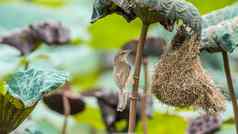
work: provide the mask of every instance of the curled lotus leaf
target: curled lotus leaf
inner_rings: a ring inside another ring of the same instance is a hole
[[[58,87],[62,85],[66,82],[68,78],[68,74],[60,71],[51,70],[47,70],[27,69],[29,70],[19,71],[13,74],[7,82],[1,82],[0,91],[0,133],[3,134],[7,134],[17,128],[32,111],[36,105],[38,101],[42,98],[43,95],[58,88]]]
[[[238,3],[237,3],[230,5],[218,10],[216,10],[204,15],[203,17],[202,15],[202,28],[205,29],[203,28],[208,28],[210,26],[215,25],[222,21],[231,19],[237,16],[238,16]]]
[[[43,101],[46,106],[50,109],[60,114],[64,115],[65,111],[64,104],[64,96],[68,101],[70,111],[69,109],[69,115],[75,115],[79,113],[84,111],[86,107],[86,104],[83,97],[79,94],[76,93],[72,91],[70,84],[66,83],[63,87],[59,89],[60,90],[49,95],[44,96]]]
[[[203,47],[204,49],[206,48],[211,50],[218,47],[225,51],[232,53],[234,50],[238,45],[238,17],[235,17],[235,18],[227,20],[221,22],[216,25],[211,26],[204,30],[203,29],[202,36]]]
[[[33,36],[32,31],[30,28],[26,27],[25,28],[19,29],[15,31],[11,32],[6,35],[0,37],[0,43],[3,44],[4,44],[17,49],[21,54],[21,55],[25,55],[29,53],[30,53],[38,48],[41,43],[41,41]]]
[[[131,12],[124,11],[123,9],[118,6],[113,2],[110,0],[95,0],[94,4],[93,5],[93,13],[91,19],[91,23],[93,23],[102,18],[113,13],[116,13],[122,16],[129,22],[135,19],[136,16]]]
[[[42,41],[48,45],[60,45],[64,44],[69,43],[70,39],[71,39],[70,34],[70,30],[62,23],[58,21],[54,21],[50,20],[52,21],[44,21],[37,23],[35,23],[29,26],[31,29],[34,35],[40,39]]]
[[[190,120],[189,123],[187,130],[187,134],[202,133],[211,133],[218,132],[219,130],[222,126],[222,118],[220,116],[216,115],[209,115],[205,114],[203,115],[202,115]]]
[[[60,22],[56,21],[44,21],[40,22],[34,23],[26,27],[18,29],[0,37],[0,43],[13,47],[20,51],[21,55],[25,55],[30,53],[37,49],[42,43],[45,43],[50,46],[55,45],[62,45],[68,43],[70,40],[70,30]]]
[[[135,16],[140,18],[144,23],[149,24],[158,22],[166,28],[167,30],[172,31],[176,22],[180,20],[182,20],[183,24],[187,26],[197,33],[201,32],[201,26],[202,19],[198,10],[195,6],[190,3],[183,0],[140,0],[142,1],[136,0],[96,0],[94,5],[94,9],[97,9],[99,15],[100,14],[101,15],[98,19],[102,18],[107,15],[111,14],[112,13],[116,13],[116,10],[111,10],[112,9],[119,9],[125,13],[125,14],[133,16],[131,20],[135,19]],[[96,21],[97,19],[93,19],[93,21]],[[93,15],[95,12],[95,10],[94,11]],[[110,9],[110,13],[109,12]]]
[[[220,10],[216,11],[213,12],[206,15],[202,16],[202,25],[201,42],[202,46],[201,47],[201,51],[206,51],[214,53],[215,52],[219,52],[222,50],[221,49],[227,52],[231,53],[237,48],[238,44],[238,40],[237,36],[238,32],[238,17],[235,17],[237,13],[233,10],[238,9],[238,5],[234,4],[233,6],[230,6]],[[158,32],[160,36],[168,41],[172,40],[177,31],[174,31],[170,33],[161,28],[158,28]],[[229,14],[224,18],[217,14]]]

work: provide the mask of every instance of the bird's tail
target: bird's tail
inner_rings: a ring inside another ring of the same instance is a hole
[[[129,94],[127,90],[121,89],[118,93],[118,102],[117,111],[120,111],[121,112],[125,110],[127,106],[128,98],[128,94]]]

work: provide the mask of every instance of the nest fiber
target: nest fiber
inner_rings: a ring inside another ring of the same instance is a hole
[[[171,47],[160,59],[159,63],[156,66],[155,73],[153,77],[152,88],[153,92],[160,101],[164,103],[172,106],[181,107],[188,107],[192,106],[197,108],[201,108],[210,114],[214,114],[225,110],[225,101],[224,97],[218,90],[215,86],[213,81],[205,72],[201,64],[199,57],[199,53],[200,43],[195,36],[191,38],[186,40],[185,40],[183,44],[179,48],[175,48]]]

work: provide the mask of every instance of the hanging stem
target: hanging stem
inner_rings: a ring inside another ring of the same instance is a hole
[[[232,101],[234,115],[236,128],[236,134],[238,134],[238,107],[236,98],[235,93],[235,92],[232,79],[231,72],[230,68],[229,61],[228,53],[224,51],[222,53],[223,55],[224,67],[227,81],[229,93]]]
[[[24,68],[26,71],[29,67],[29,61],[27,60],[25,64]]]
[[[70,107],[69,100],[67,98],[65,94],[65,90],[63,94],[63,98],[64,112],[64,122],[62,130],[62,134],[66,134],[68,121],[68,117],[70,113]]]
[[[133,77],[134,80],[133,85],[133,90],[130,99],[130,105],[129,122],[129,126],[128,133],[130,134],[134,132],[136,119],[136,105],[138,93],[139,83],[140,74],[142,59],[143,58],[142,54],[147,33],[149,25],[143,23],[142,30],[141,28],[141,33],[138,45],[136,47],[137,51],[136,52],[135,69],[135,71]]]
[[[147,134],[148,132],[147,121],[147,119],[148,121],[146,112],[147,110],[147,105],[148,89],[149,84],[148,81],[148,59],[146,58],[145,57],[143,61],[144,69],[144,77],[145,81],[144,84],[144,88],[143,92],[144,90],[141,100],[141,115],[143,130],[144,134]]]
[[[29,61],[27,55],[22,55],[20,63],[20,65],[23,65],[25,71],[26,70],[30,67],[29,66],[30,62]]]

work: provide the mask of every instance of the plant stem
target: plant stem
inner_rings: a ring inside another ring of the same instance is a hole
[[[70,113],[70,107],[69,100],[67,98],[65,94],[65,90],[63,94],[63,98],[64,112],[64,122],[62,130],[62,134],[66,134],[68,121],[68,117]]]
[[[148,79],[148,62],[147,58],[144,58],[143,62],[144,68],[144,81],[145,79],[144,86],[143,95],[141,99],[141,115],[143,130],[144,134],[147,134],[148,132],[147,121],[147,119],[148,121],[146,112],[147,110],[147,105],[148,89],[148,84],[149,86]]]
[[[25,64],[24,68],[26,71],[29,67],[29,62],[28,60]]]
[[[26,70],[30,67],[29,66],[30,62],[29,61],[27,55],[23,55],[21,59],[21,60],[20,64],[23,65],[25,71]]]
[[[236,134],[238,134],[238,107],[236,98],[235,93],[235,92],[232,79],[231,72],[230,68],[229,61],[228,53],[224,51],[222,53],[223,55],[224,67],[227,81],[229,93],[232,101],[234,115],[236,128]]]
[[[134,80],[133,85],[133,90],[130,99],[130,105],[129,122],[129,126],[128,133],[130,134],[134,132],[136,119],[136,105],[138,93],[139,82],[140,76],[141,65],[143,56],[142,55],[143,50],[149,25],[143,23],[142,30],[141,28],[141,33],[138,45],[136,47],[137,51],[136,52],[135,69],[135,71],[133,77]]]

